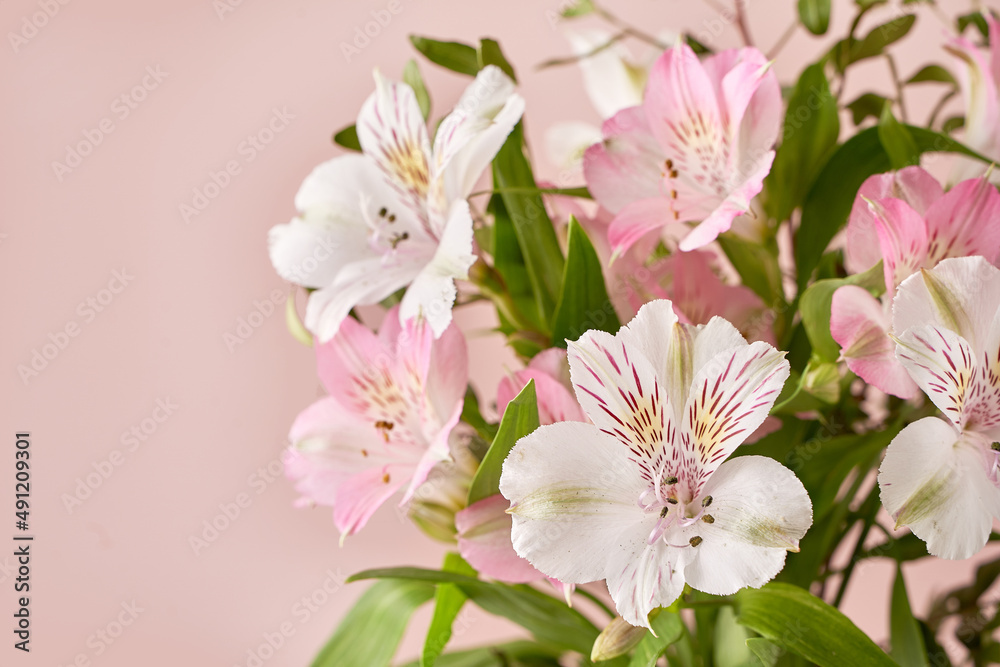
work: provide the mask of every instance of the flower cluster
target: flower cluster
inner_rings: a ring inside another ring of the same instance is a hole
[[[1000,158],[1000,18],[970,14],[941,46],[959,67],[957,78],[935,64],[900,82],[885,31],[907,31],[914,18],[898,17],[864,37],[854,34],[875,3],[861,3],[850,34],[804,72],[784,98],[770,58],[752,44],[743,14],[738,14],[744,47],[718,50],[671,32],[655,38],[588,0],[566,11],[566,21],[589,15],[622,29],[566,31],[602,126],[571,120],[553,127],[547,144],[564,171],[555,184],[537,178],[521,120],[526,107],[512,66],[493,39],[476,46],[414,37],[414,45],[433,62],[474,78],[448,114],[430,126],[430,95],[413,61],[399,83],[379,74],[354,124],[334,137],[348,152],[314,168],[295,197],[296,216],[269,232],[270,257],[277,272],[307,295],[304,319],[291,308],[289,326],[315,348],[318,374],[328,395],[304,410],[292,425],[284,464],[304,506],[328,505],[343,545],[392,497],[425,533],[453,546],[442,570],[391,569],[358,575],[439,584],[433,628],[451,623],[466,598],[527,628],[540,642],[509,649],[541,664],[557,664],[566,649],[608,660],[633,650],[649,664],[665,653],[680,664],[704,664],[689,656],[714,632],[737,632],[818,664],[878,664],[884,653],[837,611],[858,558],[881,555],[908,561],[922,550],[941,559],[966,559],[984,550],[1000,514],[1000,203],[990,161]],[[519,358],[490,397],[472,389],[465,339],[451,312],[474,300],[495,306],[495,330]],[[930,82],[950,86],[942,104],[961,91],[965,123],[938,123],[936,109],[924,127],[906,122],[905,86]],[[890,61],[897,91],[844,103],[839,97],[848,68],[876,54]],[[568,606],[580,595],[605,606],[604,582],[614,617],[599,638],[591,620]],[[760,612],[798,615],[818,640],[794,641],[761,619]],[[919,163],[929,151],[954,154],[951,176],[944,183]],[[893,655],[925,655],[924,634],[892,637]],[[969,649],[974,660],[1000,653],[992,623]],[[800,21],[816,36],[827,32],[829,17],[804,12]],[[923,623],[932,636],[955,611],[944,604]],[[683,618],[679,610],[702,605],[734,610]],[[433,663],[444,643],[429,635],[422,664]],[[643,40],[646,56],[635,58],[622,41]],[[836,566],[836,550],[854,549],[849,567]],[[853,133],[840,126],[845,107],[858,125]],[[878,530],[888,541],[868,549]],[[365,323],[382,316],[377,333]]]

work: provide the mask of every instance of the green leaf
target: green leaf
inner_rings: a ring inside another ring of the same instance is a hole
[[[912,612],[907,593],[901,567],[897,564],[896,575],[892,591],[890,618],[891,655],[898,664],[915,667],[928,667],[927,653],[920,627]]]
[[[523,151],[523,127],[519,122],[494,159],[493,166],[494,185],[499,191],[506,210],[510,217],[527,270],[535,297],[539,317],[545,322],[549,321],[560,291],[564,262],[554,227],[547,213],[533,176],[532,171]]]
[[[552,323],[552,345],[565,348],[568,340],[575,340],[588,330],[593,329],[615,333],[621,326],[606,290],[601,262],[588,237],[575,218],[571,216],[569,221],[567,255],[562,282],[562,286]]]
[[[892,539],[872,547],[861,554],[858,559],[885,557],[901,562],[915,560],[929,556],[925,542],[912,533],[908,533],[898,538]]]
[[[433,597],[434,588],[425,582],[396,580],[378,581],[366,591],[347,614],[329,641],[312,663],[312,667],[386,667],[390,664],[413,612]],[[378,628],[378,632],[372,632],[372,628]]]
[[[403,579],[425,582],[443,582],[457,584],[473,602],[489,613],[507,618],[530,632],[541,642],[588,655],[599,631],[590,621],[565,603],[526,585],[513,586],[496,582],[486,582],[459,574],[419,568],[398,568],[369,570],[353,575],[348,581],[376,578]]]
[[[813,348],[814,355],[825,361],[836,362],[840,354],[840,346],[833,338],[830,332],[831,305],[835,291],[844,285],[858,285],[878,296],[885,290],[883,266],[881,262],[865,272],[840,279],[821,280],[813,284],[804,292],[800,301],[800,310],[803,324]]]
[[[437,667],[559,667],[558,658],[562,651],[526,640],[493,646],[470,649],[441,655],[437,661]],[[420,667],[419,661],[404,663],[403,667]]]
[[[333,142],[338,145],[347,149],[360,152],[362,150],[360,144],[356,131],[356,126],[353,124],[335,133],[332,138]]]
[[[989,27],[982,13],[978,11],[967,14],[961,15],[956,18],[956,22],[959,33],[963,33],[970,24],[975,26],[982,36],[988,39],[989,35]]]
[[[800,206],[810,187],[836,147],[840,128],[836,99],[832,95],[821,64],[806,67],[792,91],[784,120],[782,142],[775,157],[773,169],[767,178],[768,205],[773,218],[779,221],[787,220],[794,209]]]
[[[414,92],[423,117],[425,121],[429,118],[431,109],[431,100],[418,66],[414,59],[410,59],[404,68],[403,73],[403,82],[410,86]]]
[[[916,20],[916,16],[911,14],[901,16],[886,23],[873,28],[864,38],[855,42],[850,51],[850,64],[861,60],[881,55],[886,47],[903,38],[912,28]]]
[[[929,82],[939,82],[957,85],[957,82],[952,74],[942,66],[933,64],[924,67],[908,79],[905,83],[910,84]]]
[[[651,612],[650,623],[656,636],[651,633],[647,634],[636,648],[628,667],[654,667],[659,659],[669,647],[680,639],[684,631],[683,622],[680,616],[676,611],[668,609]]]
[[[469,505],[499,493],[499,483],[503,462],[513,447],[519,439],[529,434],[539,427],[539,421],[534,381],[530,379],[524,388],[506,407],[500,422],[497,434],[479,467],[470,486],[468,501]]]
[[[683,35],[684,42],[689,46],[696,55],[709,55],[713,53],[712,49],[697,39],[690,33],[685,32]]]
[[[895,663],[866,635],[839,611],[799,587],[781,583],[771,583],[760,589],[745,589],[736,594],[737,621],[781,647],[823,667],[841,667],[845,665],[857,665],[894,667]]]
[[[420,667],[433,667],[452,635],[454,622],[467,599],[465,593],[455,584],[442,583],[436,587],[434,612],[426,636],[420,661]],[[470,566],[457,553],[447,553],[441,570],[457,573],[472,577],[476,576],[476,570]]]
[[[480,70],[477,51],[474,47],[464,43],[440,41],[411,34],[410,40],[414,47],[430,61],[449,70],[468,75],[475,76]]]
[[[508,335],[520,329],[545,330],[547,324],[541,318],[536,303],[532,284],[524,256],[520,248],[514,224],[500,195],[494,193],[487,207],[487,212],[493,215],[492,238],[494,267],[504,282],[503,287],[517,311],[517,316],[525,321],[519,324],[515,322],[508,328],[500,327]]]
[[[737,622],[732,607],[724,606],[719,609],[714,627],[713,650],[713,659],[712,664],[716,667],[745,667],[752,659],[752,653],[745,643],[750,637],[748,630]]]
[[[831,6],[830,0],[798,0],[798,9],[799,17],[803,25],[814,35],[821,35],[825,34],[829,26]]]
[[[477,395],[470,385],[467,389],[464,399],[461,421],[472,427],[480,437],[488,443],[492,443],[497,431],[497,425],[487,422],[483,417],[480,409]]]
[[[853,123],[857,126],[869,117],[873,117],[877,119],[881,116],[882,111],[888,101],[886,97],[873,93],[864,93],[844,106],[851,111]]]
[[[490,38],[483,38],[477,55],[480,69],[488,65],[494,65],[498,67],[514,81],[517,81],[515,73],[512,66],[504,55],[497,41]]]
[[[965,126],[965,120],[964,116],[952,116],[945,120],[942,125],[942,133],[948,134]]]
[[[888,155],[892,169],[897,170],[909,166],[919,164],[920,152],[908,130],[896,120],[892,113],[890,104],[886,103],[883,107],[878,126],[878,135],[883,147]]]
[[[576,2],[562,10],[561,16],[565,18],[574,18],[588,15],[594,12],[595,8],[592,0],[576,0]]]
[[[742,283],[761,297],[766,305],[784,302],[781,273],[777,261],[777,247],[773,242],[765,244],[749,240],[732,232],[724,232],[717,239],[723,251],[740,276]]]
[[[758,637],[754,637],[746,640],[746,644],[748,648],[757,660],[760,667],[775,667],[782,654],[784,653],[780,646],[766,639]]]

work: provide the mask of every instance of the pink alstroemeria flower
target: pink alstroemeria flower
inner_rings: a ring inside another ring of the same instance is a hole
[[[841,354],[850,369],[867,382],[885,392],[906,399],[917,396],[917,387],[895,357],[895,345],[889,336],[890,327],[889,310],[898,285],[917,270],[934,266],[943,258],[979,255],[994,263],[1000,255],[1000,195],[985,178],[963,181],[946,193],[928,172],[916,166],[868,178],[859,190],[847,228],[846,264],[849,271],[863,272],[883,260],[886,291],[881,302],[860,286],[843,286],[834,293],[831,311],[831,335],[842,348]]]
[[[378,303],[402,288],[407,288],[398,315],[404,319],[423,317],[439,337],[450,322],[457,291],[455,280],[465,278],[476,257],[473,251],[473,223],[466,198],[521,116],[525,105],[510,78],[495,66],[487,66],[476,76],[452,112],[441,121],[432,143],[412,87],[375,74],[376,90],[363,105],[355,125],[363,153],[337,157],[316,167],[303,182],[294,201],[299,214],[287,224],[277,225],[269,231],[269,250],[272,263],[283,279],[315,290],[309,295],[304,324],[322,343],[330,339],[353,307]]]
[[[407,488],[400,505],[406,503],[436,463],[449,458],[448,437],[460,417],[468,376],[465,339],[455,326],[449,326],[436,341],[427,322],[410,319],[400,323],[396,309],[389,310],[377,335],[352,318],[345,319],[336,337],[316,348],[319,377],[329,394],[302,412],[294,422],[289,437],[292,444],[285,457],[286,473],[303,497],[301,503],[333,506],[334,522],[344,538],[357,532],[386,500],[400,489]]]
[[[969,147],[994,160],[1000,161],[1000,19],[988,12],[983,12],[988,27],[990,51],[986,54],[965,37],[956,37],[947,48],[964,66],[957,71],[966,111],[964,129],[965,133],[964,140]],[[962,158],[958,161],[957,178],[973,177],[982,166],[977,161]]]
[[[968,559],[986,545],[994,519],[1000,518],[1000,271],[981,257],[961,257],[943,261],[906,279],[895,296],[893,307],[893,329],[897,332],[896,355],[906,371],[944,416],[924,418],[906,426],[889,445],[878,476],[882,502],[899,526],[904,525],[926,542],[929,553],[944,559]]]
[[[764,342],[748,344],[731,324],[717,317],[701,327],[680,323],[669,300],[647,303],[632,321],[615,335],[591,330],[569,346],[571,378],[582,408],[593,423],[563,422],[541,427],[517,442],[504,463],[499,490],[511,503],[513,545],[518,554],[549,576],[575,585],[604,579],[623,620],[649,628],[648,612],[674,602],[687,584],[711,595],[729,595],[746,586],[760,587],[782,569],[787,549],[795,551],[813,518],[808,494],[792,472],[769,457],[747,456],[726,460],[764,420],[790,372],[783,354]]]
[[[733,219],[749,210],[751,200],[761,191],[764,177],[769,173],[775,155],[773,148],[780,129],[782,105],[778,82],[764,55],[754,48],[733,49],[708,57],[701,63],[689,46],[679,43],[659,57],[650,73],[643,104],[620,111],[603,125],[604,140],[588,149],[583,160],[587,184],[597,200],[616,215],[608,233],[616,255],[625,252],[638,238],[669,223],[700,222],[680,243],[681,250],[688,251],[705,245],[730,228]]]
[[[511,540],[512,518],[507,512],[510,503],[499,493],[477,502],[457,513],[458,546],[461,556],[481,573],[492,578],[509,583],[526,583],[547,577],[515,552]],[[535,356],[527,367],[502,380],[498,389],[498,410],[502,415],[507,405],[530,380],[534,380],[540,421],[542,425],[565,421],[587,421],[585,416],[571,389],[566,350],[551,348]],[[550,578],[550,583],[568,599],[575,587]]]

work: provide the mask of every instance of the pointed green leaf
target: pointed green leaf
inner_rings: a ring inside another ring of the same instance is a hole
[[[436,587],[434,612],[426,636],[420,661],[420,667],[433,667],[452,635],[453,624],[468,597],[456,584],[442,583]],[[472,577],[476,576],[477,572],[456,553],[447,553],[441,571],[452,572]]]
[[[898,17],[886,23],[873,28],[863,39],[857,41],[852,47],[850,53],[850,62],[853,63],[865,59],[877,56],[883,53],[886,47],[903,38],[912,28],[916,20],[916,15],[909,14]]]
[[[353,124],[335,133],[332,139],[334,143],[347,149],[360,152],[362,149],[356,131],[356,126]]]
[[[767,639],[756,637],[746,639],[746,645],[758,662],[755,666],[754,662],[749,663],[755,667],[776,667],[783,652],[782,648]]]
[[[537,310],[542,321],[549,322],[560,291],[564,262],[554,227],[548,215],[534,179],[530,165],[523,151],[523,127],[519,122],[494,159],[493,166],[494,185],[499,191],[506,210],[510,217],[524,259],[535,297]]]
[[[470,486],[468,501],[469,505],[499,493],[499,483],[503,462],[510,451],[519,439],[529,434],[539,427],[539,421],[534,381],[530,380],[524,388],[506,407],[495,438],[479,467]]]
[[[478,60],[480,68],[490,65],[494,65],[498,67],[514,81],[518,81],[512,66],[504,55],[497,41],[489,38],[482,38],[478,54]]]
[[[471,385],[467,389],[464,400],[461,420],[473,428],[479,436],[488,443],[492,443],[497,431],[497,425],[487,422],[482,416],[477,396]]]
[[[537,643],[525,641],[519,641],[443,654],[438,658],[437,667],[560,667],[558,659],[562,651]],[[404,663],[403,667],[420,667],[419,661]]]
[[[561,11],[561,16],[564,18],[574,18],[588,15],[594,12],[595,8],[592,0],[577,0],[575,2]]]
[[[496,582],[486,582],[459,574],[419,568],[408,567],[370,570],[353,575],[348,581],[376,578],[383,579],[404,579],[425,582],[444,582],[456,584],[476,604],[489,613],[507,618],[532,633],[539,641],[587,655],[599,633],[598,628],[577,611],[567,606],[565,602],[543,593],[527,585],[509,585]]]
[[[910,84],[929,82],[937,82],[957,85],[957,81],[951,73],[943,67],[939,65],[932,64],[924,67],[908,79],[905,83]]]
[[[571,217],[569,222],[567,255],[560,293],[552,323],[552,346],[565,348],[568,340],[575,340],[588,330],[596,329],[615,334],[621,326],[606,290],[601,263],[588,237],[575,218]]]
[[[499,194],[493,194],[486,210],[493,216],[492,237],[494,267],[504,282],[502,288],[510,298],[513,305],[518,311],[516,315],[523,320],[519,327],[517,322],[512,322],[510,327],[500,327],[508,335],[524,328],[539,331],[547,329],[547,323],[543,323],[536,303],[534,291],[524,256],[521,250],[513,222]]]
[[[927,653],[920,627],[912,612],[907,594],[901,566],[897,564],[896,577],[893,585],[890,618],[891,656],[898,664],[915,667],[929,667]]]
[[[413,89],[422,115],[425,120],[429,119],[431,108],[431,100],[418,66],[414,59],[410,59],[404,68],[403,73],[403,81]]]
[[[798,9],[799,17],[803,25],[814,35],[821,35],[825,34],[829,26],[831,6],[830,0],[798,0]]]
[[[837,103],[830,90],[822,65],[816,64],[806,68],[803,72],[790,95],[783,126],[782,141],[776,155],[773,168],[767,179],[767,197],[769,212],[775,220],[782,221],[787,220],[794,209],[801,204],[813,182],[836,147],[840,128]]]
[[[776,644],[822,667],[841,667],[845,665],[864,665],[868,667],[894,667],[895,663],[863,632],[838,610],[801,588],[787,584],[773,582],[760,589],[742,589],[736,596],[737,621]]]
[[[477,50],[470,45],[458,42],[445,42],[411,34],[410,40],[414,47],[430,61],[444,68],[466,75],[475,76],[479,70],[479,66]]]
[[[853,124],[859,125],[869,117],[880,118],[883,109],[888,101],[886,97],[873,93],[865,93],[845,105],[847,109],[851,111]]]
[[[765,244],[749,240],[732,232],[724,232],[717,239],[724,253],[739,274],[743,284],[761,297],[766,305],[784,302],[781,272],[777,260],[777,248],[775,243]]]
[[[886,103],[883,107],[878,126],[878,135],[883,147],[888,155],[892,169],[897,170],[905,167],[919,164],[920,152],[912,136],[907,129],[896,120],[892,113],[890,104]]]
[[[312,667],[389,667],[413,612],[433,597],[434,587],[426,582],[399,580],[378,581],[366,591],[348,613],[326,645],[312,663]],[[378,632],[372,632],[372,628],[378,628]]]

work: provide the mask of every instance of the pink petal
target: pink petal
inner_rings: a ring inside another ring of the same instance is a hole
[[[624,253],[643,236],[654,230],[662,228],[665,224],[677,221],[674,217],[675,212],[668,200],[663,198],[639,200],[625,206],[615,217],[608,230],[608,238],[615,253],[620,254]]]
[[[939,260],[949,257],[959,257],[971,255],[981,255],[994,264],[1000,254],[1000,194],[986,178],[966,180],[958,184],[928,208],[926,215],[929,247],[927,254],[927,266],[935,266]]]
[[[409,481],[411,472],[397,466],[387,466],[365,470],[349,478],[337,491],[334,503],[334,522],[343,536],[353,535],[360,530],[379,507]]]
[[[534,380],[540,421],[542,425],[555,423],[561,421],[586,421],[583,411],[573,394],[560,382],[546,373],[536,369],[529,368],[516,372],[513,378],[509,377],[503,378],[498,389],[497,398],[498,412],[502,415],[507,405],[523,388],[529,380]]]
[[[336,336],[325,343],[316,345],[317,371],[328,393],[345,406],[351,406],[368,413],[374,410],[370,397],[376,390],[375,383],[381,374],[387,374],[395,355],[393,347],[384,345],[374,333],[355,319],[348,317],[341,324]]]
[[[862,273],[878,263],[882,259],[874,219],[868,201],[876,201],[889,197],[899,199],[909,204],[918,214],[923,215],[932,203],[944,195],[943,189],[936,179],[925,170],[915,165],[897,171],[874,175],[865,180],[858,192],[854,202],[847,227],[845,265],[850,273]]]
[[[867,291],[860,287],[851,285],[839,288],[833,295],[830,324],[832,337],[841,347],[841,354],[850,370],[870,384],[889,394],[906,399],[912,398],[917,395],[917,387],[895,357],[895,345],[888,335],[889,319],[881,304]]]
[[[499,493],[479,501],[457,513],[454,520],[458,531],[458,547],[460,555],[480,573],[497,580],[509,583],[525,583],[538,580],[544,576],[526,560],[517,555],[511,541],[512,518],[506,511],[510,502]]]
[[[665,157],[650,130],[643,107],[633,107],[620,111],[602,125],[603,141],[588,148],[584,155],[584,174],[591,193],[604,207],[613,212],[617,212],[633,201],[662,195],[662,170]]]
[[[884,263],[884,276],[887,292],[892,293],[903,280],[914,273],[923,263],[927,255],[928,241],[927,226],[923,218],[906,203],[901,200],[893,198],[887,198],[870,203],[874,214],[875,225]]]

